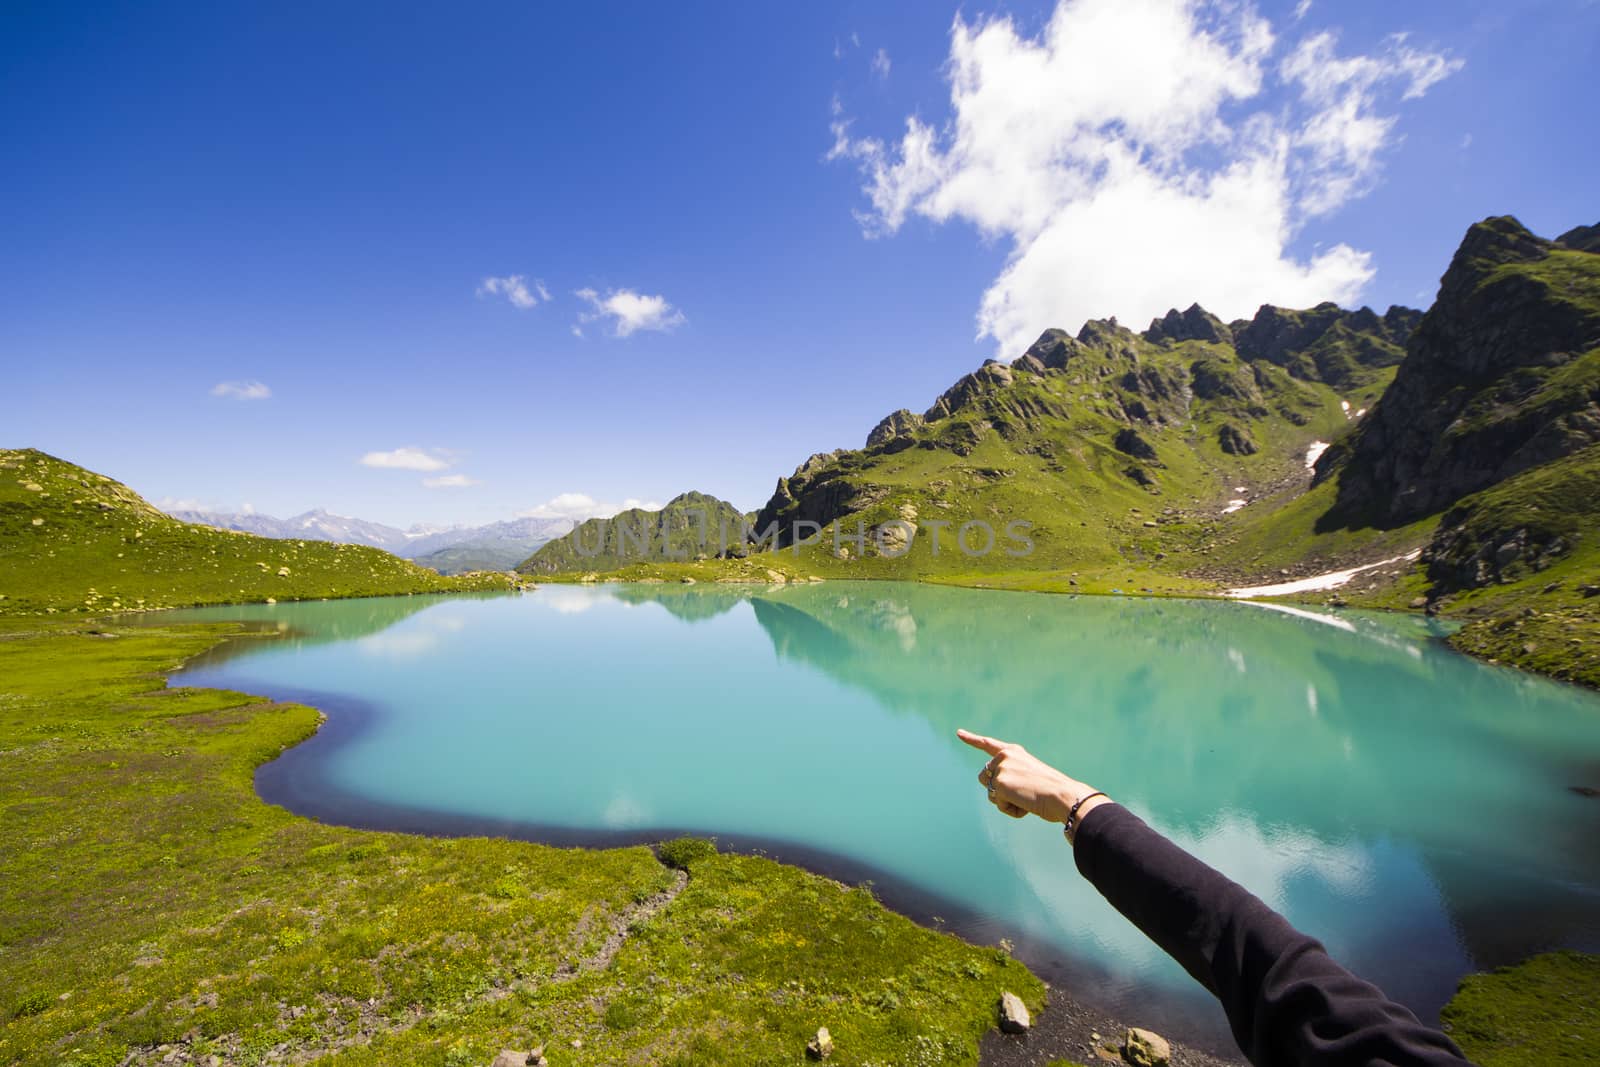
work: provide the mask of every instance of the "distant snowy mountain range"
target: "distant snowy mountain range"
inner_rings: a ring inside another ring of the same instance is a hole
[[[403,529],[316,509],[285,519],[257,513],[235,514],[174,509],[170,514],[183,521],[246,532],[272,538],[313,540],[374,546],[450,574],[476,569],[511,569],[547,541],[572,531],[575,522],[562,518],[519,518],[478,526],[455,525],[446,527],[419,524]]]

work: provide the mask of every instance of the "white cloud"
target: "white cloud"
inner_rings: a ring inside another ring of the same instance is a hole
[[[212,387],[210,394],[215,397],[229,397],[242,400],[262,400],[272,397],[271,389],[265,384],[257,380],[224,381]]]
[[[197,498],[180,498],[165,496],[156,501],[156,507],[160,510],[167,513],[182,512],[212,512],[220,510],[208,502]]]
[[[458,473],[422,479],[423,486],[430,489],[461,488],[469,487],[481,484],[481,480]]]
[[[1293,11],[1293,18],[1298,21],[1304,18],[1309,12],[1312,6],[1313,0],[1299,0]]]
[[[1009,260],[979,302],[978,335],[995,339],[1003,355],[1015,357],[1048,326],[1074,328],[1087,318],[1114,315],[1134,325],[1195,300],[1225,318],[1249,315],[1263,302],[1302,307],[1325,299],[1352,302],[1374,273],[1369,254],[1340,243],[1297,259],[1287,248],[1303,225],[1366,192],[1377,178],[1382,151],[1396,141],[1385,100],[1417,98],[1461,63],[1391,36],[1374,55],[1340,56],[1333,35],[1322,31],[1294,44],[1279,63],[1274,29],[1248,5],[1197,0],[1059,0],[1047,26],[1030,38],[1008,17],[953,22],[948,67],[953,118],[940,128],[911,116],[898,143],[854,136],[850,118],[835,113],[829,159],[851,159],[861,168],[870,209],[857,214],[868,237],[893,234],[910,217],[971,222],[985,237],[1009,240]]]
[[[581,521],[590,518],[608,518],[622,511],[637,508],[649,511],[659,510],[664,506],[661,502],[631,498],[626,499],[620,504],[603,502],[585,493],[571,492],[563,493],[540,505],[517,513],[518,518],[555,518]]]
[[[645,295],[630,289],[610,290],[603,296],[591,287],[576,291],[575,295],[590,305],[592,310],[580,315],[580,324],[606,319],[611,320],[613,336],[626,337],[637,331],[669,331],[686,322],[683,314],[660,295]]]
[[[514,306],[521,309],[529,309],[541,302],[549,302],[550,295],[543,282],[537,279],[533,280],[531,290],[525,275],[517,274],[503,277],[485,277],[476,290],[477,297],[502,295]]]
[[[402,447],[389,451],[372,451],[365,454],[359,460],[360,464],[373,468],[406,470],[428,472],[441,470],[450,466],[453,461],[438,454],[414,447]]]
[[[887,80],[891,70],[891,59],[885,49],[879,48],[870,61],[870,66],[872,73],[881,79]]]

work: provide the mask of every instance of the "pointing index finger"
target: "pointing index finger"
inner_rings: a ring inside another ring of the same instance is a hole
[[[1004,748],[1004,744],[996,739],[973,733],[963,729],[958,729],[957,734],[958,738],[968,745],[985,752],[992,756],[1001,754]]]

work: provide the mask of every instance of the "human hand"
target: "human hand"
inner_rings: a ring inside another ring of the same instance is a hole
[[[1021,818],[1031,813],[1051,822],[1064,823],[1076,804],[1079,822],[1091,809],[1110,801],[1091,787],[1068,776],[1029,753],[1022,746],[958,729],[957,737],[965,743],[990,755],[990,760],[978,774],[979,783],[987,787],[990,801],[1002,812],[1014,818]]]

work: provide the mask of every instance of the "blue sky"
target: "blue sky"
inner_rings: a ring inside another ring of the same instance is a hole
[[[1600,108],[1600,4],[1587,0],[1197,6],[1178,0],[907,4],[693,5],[6,5],[0,25],[0,354],[9,387],[0,446],[35,446],[122,479],[150,498],[285,515],[315,506],[399,525],[588,510],[700,488],[753,508],[810,452],[859,444],[879,417],[900,406],[921,410],[959,375],[1046,327],[1114,313],[1137,325],[1156,302],[1425,304],[1467,224],[1506,211],[1547,235],[1600,218],[1593,116]]]

